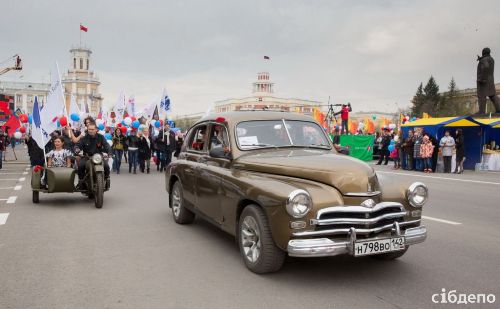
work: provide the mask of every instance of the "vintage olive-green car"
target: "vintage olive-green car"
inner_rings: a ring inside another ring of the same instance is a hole
[[[214,224],[237,238],[241,254],[246,265],[252,272],[265,273],[280,270],[287,254],[296,257],[315,257],[348,254],[356,257],[370,255],[385,259],[393,259],[402,256],[411,245],[423,242],[426,238],[426,229],[421,223],[422,208],[428,198],[428,189],[422,182],[406,183],[401,178],[393,179],[383,174],[376,174],[373,168],[360,160],[344,155],[338,154],[324,130],[310,117],[292,113],[268,111],[237,111],[228,113],[206,116],[191,127],[187,134],[178,159],[169,165],[166,175],[166,189],[169,194],[169,203],[176,223],[189,224],[198,216]]]

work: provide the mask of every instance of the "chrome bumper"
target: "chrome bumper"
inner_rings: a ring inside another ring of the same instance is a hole
[[[355,229],[351,229],[348,239],[342,241],[327,239],[329,238],[303,239],[294,239],[289,241],[287,249],[289,255],[297,257],[314,257],[331,256],[343,254],[353,254],[354,243],[356,240],[356,234]],[[421,226],[407,229],[402,233],[400,232],[399,225],[397,225],[394,230],[395,232],[394,237],[399,237],[403,236],[405,239],[405,244],[407,246],[423,242],[427,236],[427,231],[425,226]],[[375,241],[377,238],[373,238]]]

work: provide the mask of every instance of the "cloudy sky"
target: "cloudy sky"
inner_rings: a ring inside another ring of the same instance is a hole
[[[258,71],[269,70],[278,96],[327,101],[330,95],[333,103],[351,102],[355,111],[392,111],[407,106],[419,83],[433,75],[442,89],[446,89],[452,75],[461,89],[475,86],[476,55],[486,46],[491,47],[493,57],[500,58],[500,1],[434,1],[336,1],[332,0],[278,1],[244,0],[115,1],[99,0],[71,1],[45,1],[1,0],[0,39],[2,43],[0,62],[17,52],[23,57],[24,69],[22,73],[7,73],[0,80],[49,81],[49,69],[56,60],[62,70],[70,65],[69,47],[79,43],[79,23],[83,23],[90,31],[82,35],[84,43],[93,49],[93,68],[102,80],[101,91],[106,106],[113,105],[121,89],[128,94],[134,94],[139,104],[148,104],[166,88],[171,98],[175,114],[188,114],[205,111],[213,101],[249,95]],[[267,62],[262,61],[264,54],[272,59]]]

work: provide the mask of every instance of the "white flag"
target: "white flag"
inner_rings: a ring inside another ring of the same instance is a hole
[[[171,104],[170,99],[167,93],[166,89],[164,89],[160,100],[159,109],[160,113],[165,113],[171,112]]]
[[[150,120],[152,119],[156,108],[157,108],[157,100],[154,100],[154,101],[144,108],[143,113],[144,113],[144,117]]]
[[[125,93],[122,91],[119,96],[116,103],[113,108],[113,110],[115,114],[115,120],[117,124],[122,122],[125,109],[126,105],[126,102]]]
[[[135,104],[135,98],[132,94],[129,99],[127,105],[127,112],[130,118],[131,117],[136,115]]]
[[[40,112],[42,122],[41,127],[45,135],[46,134],[50,134],[57,129],[57,121],[59,117],[63,115],[67,115],[65,104],[64,92],[59,71],[57,61],[53,70],[51,74],[52,78],[51,87],[47,96],[47,100],[43,108]]]
[[[39,106],[38,103],[38,99],[36,95],[35,97],[33,107],[32,118],[32,122],[31,137],[37,144],[41,149],[44,149],[45,145],[50,139],[51,138],[47,135],[45,138],[42,128],[42,123]]]
[[[77,104],[75,95],[73,94],[71,94],[70,103],[69,115],[74,114],[80,115],[80,109]]]

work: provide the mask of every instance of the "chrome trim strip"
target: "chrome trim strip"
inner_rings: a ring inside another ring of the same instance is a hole
[[[361,206],[354,206],[344,205],[346,206],[338,205],[340,206],[329,207],[318,210],[316,217],[318,220],[322,214],[333,212],[346,212],[367,213],[371,213],[390,207],[399,207],[401,212],[405,209],[401,203],[393,202],[382,202],[377,204],[372,208],[368,208]]]
[[[406,210],[401,212],[385,214],[374,218],[365,219],[349,218],[322,219],[321,220],[315,219],[310,219],[310,225],[319,225],[342,224],[369,224],[378,222],[384,219],[393,219],[403,217],[407,214]]]
[[[376,196],[381,194],[381,191],[373,191],[371,192],[349,192],[344,194],[344,196],[353,197],[371,197]]]
[[[333,240],[326,238],[304,239],[293,239],[289,241],[287,249],[289,256],[302,257],[311,257],[332,256],[342,254],[349,254],[353,255],[352,249],[356,240],[356,232],[352,232],[347,236],[346,240]],[[402,235],[405,239],[405,245],[407,246],[423,242],[427,236],[427,231],[425,226],[422,226],[414,228],[408,228]],[[371,240],[383,239],[387,237],[382,238],[374,237],[367,240]]]
[[[348,234],[351,228],[344,228],[342,229],[333,229],[317,231],[309,231],[297,232],[291,234],[297,237],[312,236],[331,235],[344,234]],[[394,224],[392,223],[383,226],[369,229],[358,229],[360,228],[355,229],[356,234],[364,235],[372,233],[377,233],[382,231],[394,229]],[[401,222],[400,221],[399,226],[402,227],[418,223],[422,220],[420,219],[417,220]]]

